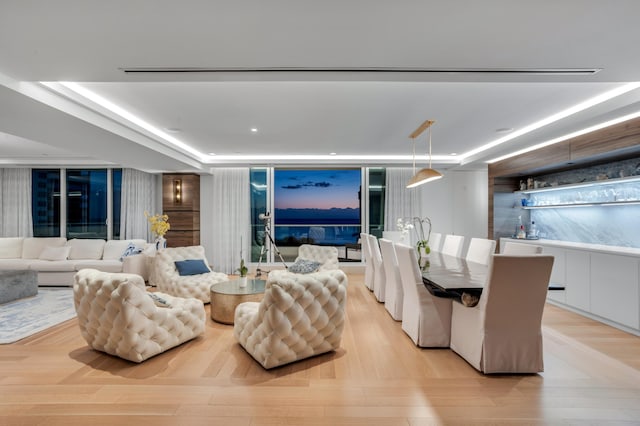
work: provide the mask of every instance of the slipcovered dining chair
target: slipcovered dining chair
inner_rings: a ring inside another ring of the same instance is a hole
[[[479,238],[471,238],[469,246],[465,260],[478,263],[485,265],[488,265],[491,259],[491,256],[495,253],[496,241],[487,239]]]
[[[339,267],[338,251],[336,247],[330,246],[322,246],[307,244],[301,244],[298,249],[298,255],[296,259],[296,262],[301,259],[309,260],[317,262],[320,264],[318,268],[319,271],[326,270],[338,269]]]
[[[379,241],[382,258],[384,266],[386,286],[385,293],[385,307],[393,319],[397,321],[402,321],[403,295],[403,290],[397,258],[395,251],[394,244],[391,240],[381,238]]]
[[[534,373],[543,371],[543,348],[541,323],[548,285],[554,258],[548,255],[516,256],[499,254],[493,256],[490,264],[486,282],[478,303],[475,307],[466,307],[459,303],[453,303],[451,330],[451,348],[475,368],[484,373]]]
[[[434,233],[432,232],[430,237],[429,240],[429,246],[432,252],[441,252],[442,234],[440,233]]]
[[[404,293],[403,297],[402,328],[418,347],[449,347],[451,323],[452,299],[432,296],[423,283],[422,275],[417,262],[417,256],[415,248],[400,244],[395,245]]]
[[[204,333],[205,325],[205,312],[203,302],[193,298],[179,298],[163,293],[147,293],[143,278],[137,274],[109,273],[91,269],[82,269],[75,274],[73,287],[75,308],[78,315],[78,322],[82,336],[91,348],[131,361],[139,363],[153,356],[179,345]]]
[[[541,254],[543,249],[542,246],[507,241],[502,248],[502,254],[519,255],[524,255]]]
[[[371,251],[369,245],[370,245],[369,241],[368,234],[364,233],[361,233],[361,246],[363,257],[365,263],[364,274],[364,283],[367,288],[371,291],[373,291],[373,277],[374,273],[373,268],[374,268],[373,261],[371,257]]]
[[[456,257],[461,257],[464,243],[464,236],[462,236],[447,234],[445,237],[441,251],[442,254],[448,255]]]
[[[162,249],[158,251],[153,262],[154,274],[154,282],[158,290],[179,297],[194,297],[206,303],[210,303],[210,288],[212,284],[229,280],[228,276],[223,273],[211,271],[205,255],[204,246],[189,246]],[[180,271],[177,267],[181,265],[189,265]]]
[[[234,335],[242,347],[258,362],[266,369],[275,367],[338,349],[339,348],[345,320],[345,309],[347,293],[347,276],[340,269],[304,274],[297,274],[282,270],[275,270],[269,273],[265,287],[264,297],[261,302],[243,302],[235,309]]]
[[[378,240],[376,236],[370,234],[368,235],[369,241],[369,248],[373,265],[373,291],[376,298],[379,302],[385,302],[386,277]]]

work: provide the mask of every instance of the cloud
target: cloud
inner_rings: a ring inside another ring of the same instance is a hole
[[[300,189],[304,187],[329,188],[327,187],[330,187],[334,185],[330,183],[325,181],[317,182],[307,181],[307,182],[303,184],[289,185],[284,185],[280,187],[283,189]]]

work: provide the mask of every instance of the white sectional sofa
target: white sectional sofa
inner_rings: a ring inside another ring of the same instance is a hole
[[[147,241],[139,239],[127,240],[77,239],[68,240],[63,237],[53,237],[49,238],[41,237],[26,238],[18,237],[5,237],[0,239],[0,270],[35,270],[38,274],[38,285],[44,286],[49,285],[73,285],[75,273],[81,269],[88,268],[95,269],[106,272],[121,272],[137,274],[147,278],[148,263],[144,255],[123,256],[130,243],[143,250],[147,247]]]

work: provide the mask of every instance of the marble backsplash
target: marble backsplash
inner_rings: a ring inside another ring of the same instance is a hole
[[[541,238],[566,241],[600,244],[616,246],[640,248],[640,205],[625,205],[621,206],[595,206],[589,207],[531,210],[531,218],[536,224]]]

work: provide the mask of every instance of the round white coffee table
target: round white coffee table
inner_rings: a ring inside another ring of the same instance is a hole
[[[210,289],[211,294],[210,311],[212,320],[225,324],[233,324],[236,307],[241,303],[250,301],[259,302],[263,298],[266,280],[256,279],[247,279],[247,285],[244,287],[240,287],[240,278],[213,284]]]

